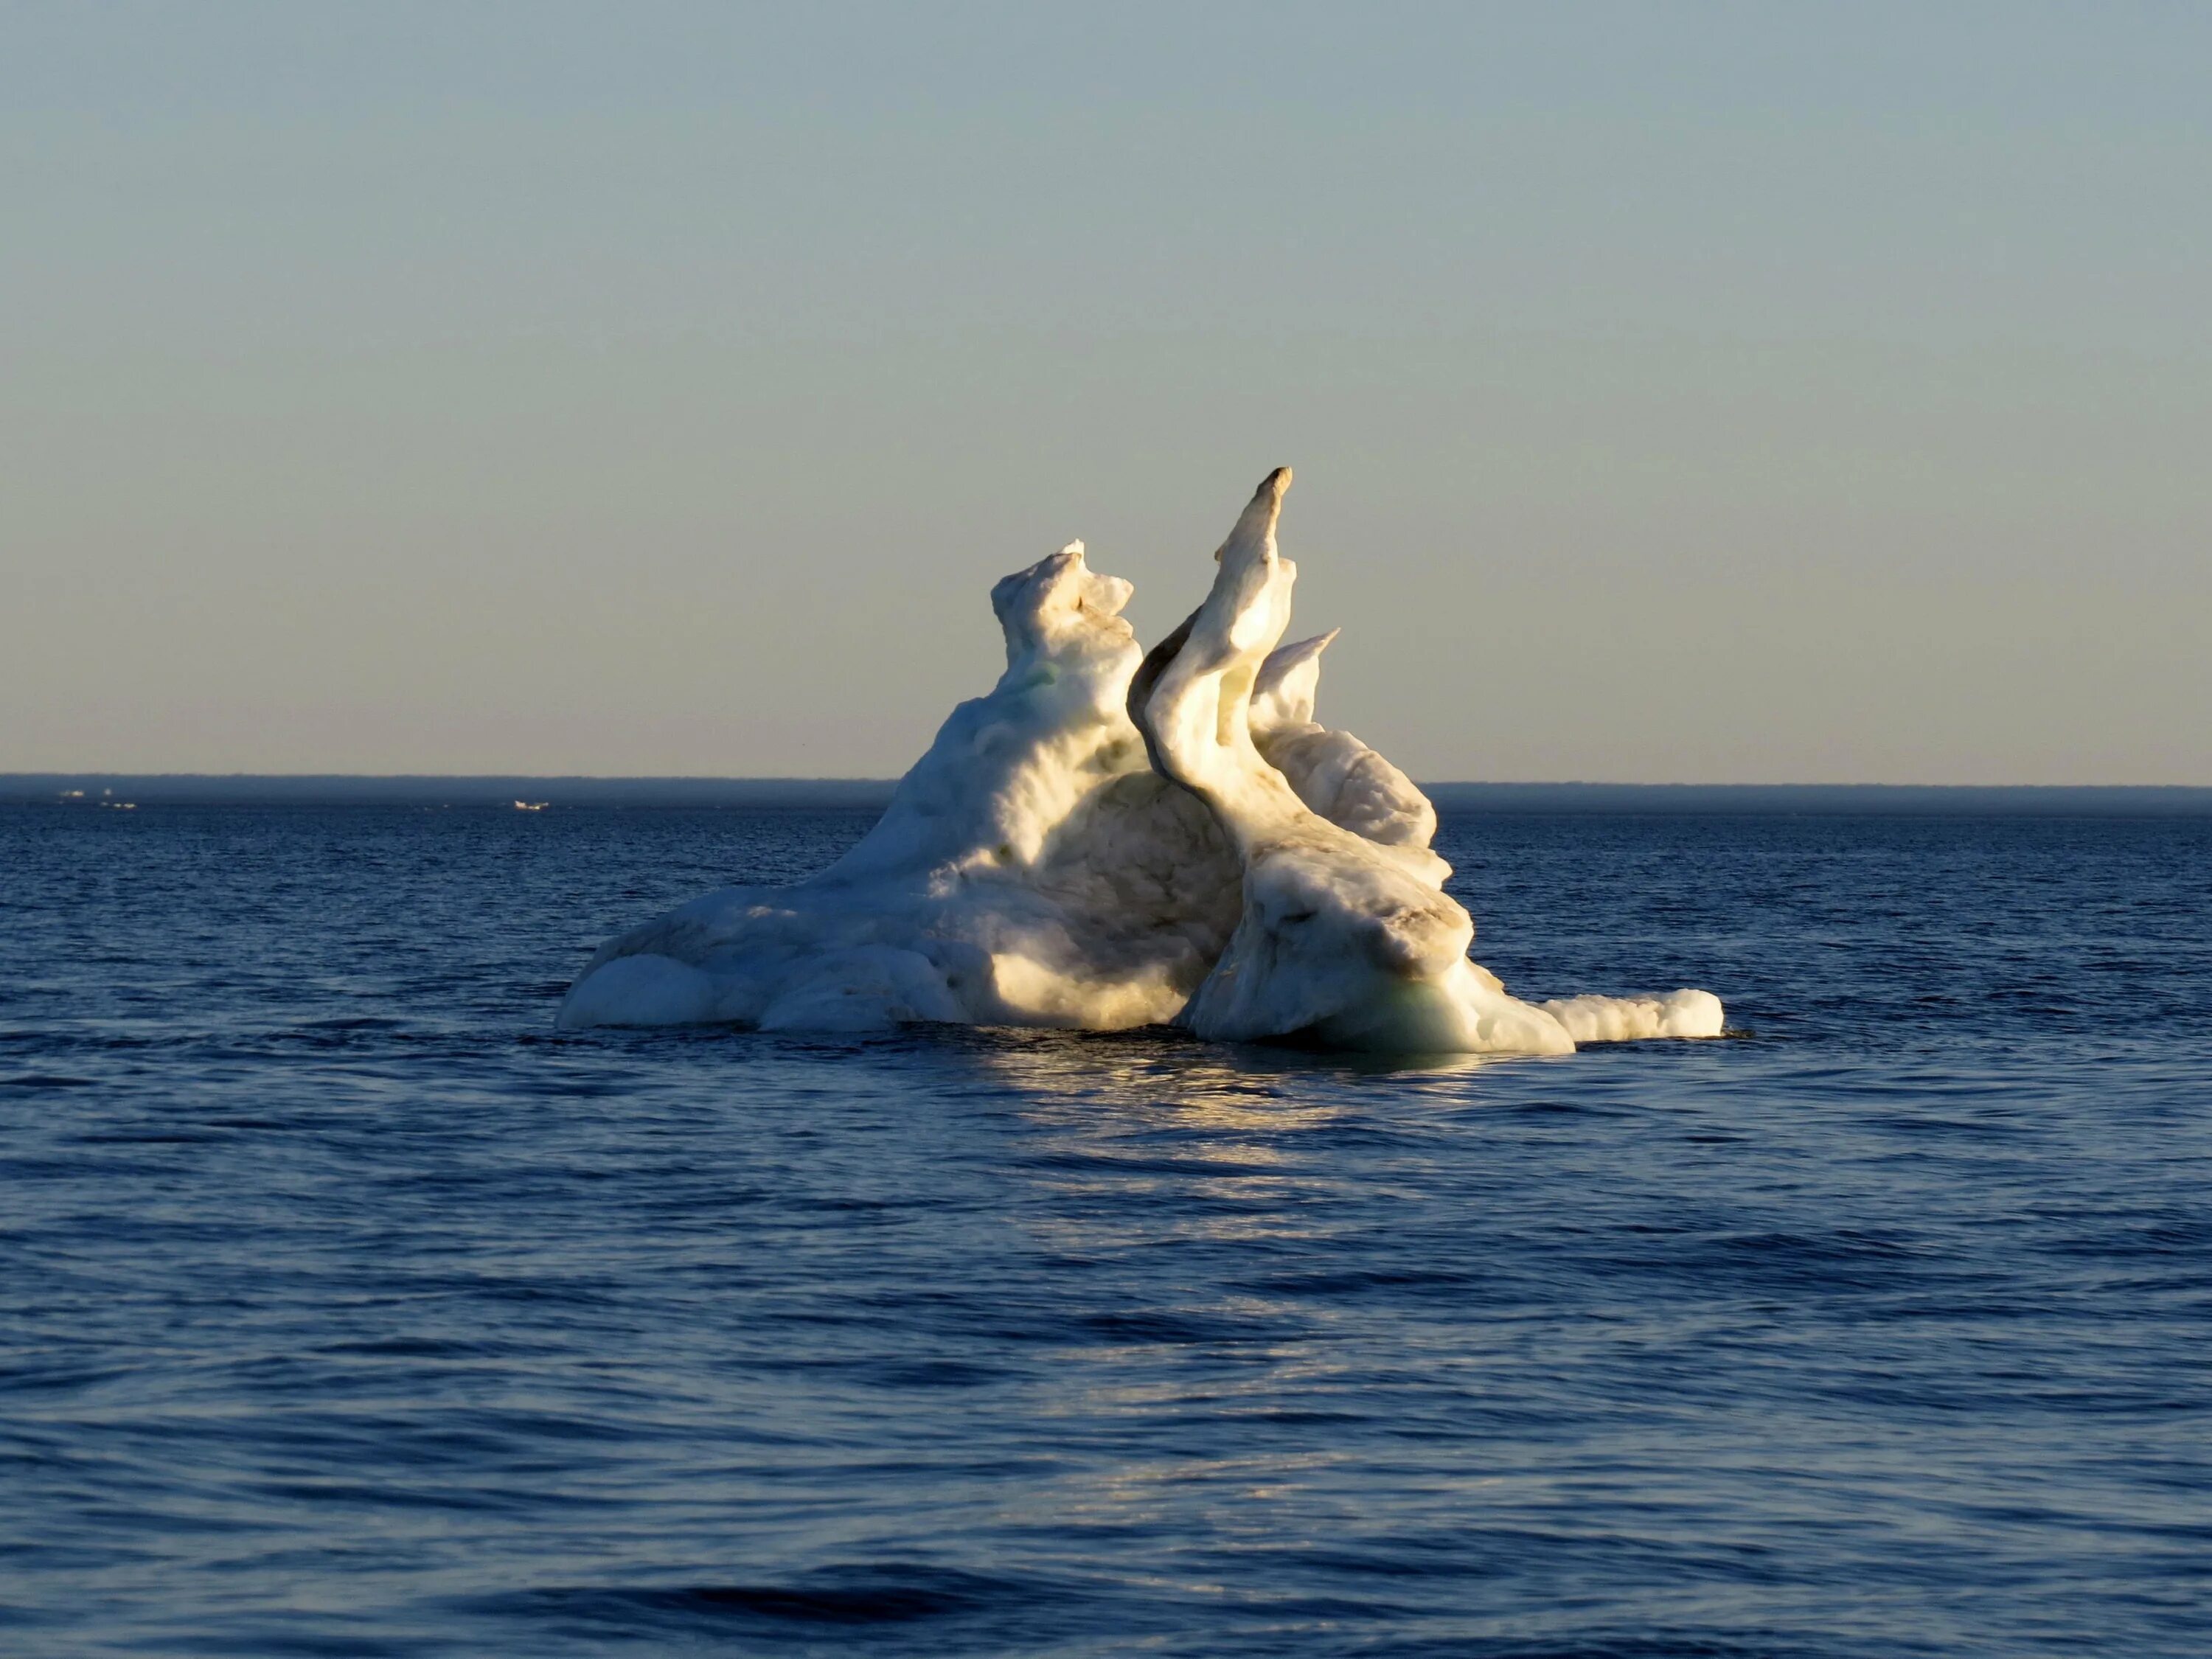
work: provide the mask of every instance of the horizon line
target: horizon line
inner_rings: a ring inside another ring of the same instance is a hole
[[[374,784],[529,782],[569,782],[598,785],[805,785],[839,787],[895,787],[905,775],[823,775],[769,773],[664,773],[368,771],[156,771],[91,769],[0,771],[0,790],[20,785],[131,780],[137,782],[300,784],[327,782]],[[1902,781],[1878,780],[1692,780],[1636,781],[1581,778],[1442,778],[1413,781],[1421,788],[1515,788],[2057,791],[2195,792],[2212,794],[2212,783],[2126,781],[2081,783]]]
[[[896,779],[489,774],[0,773],[0,804],[19,810],[66,811],[101,807],[444,810],[667,810],[884,811],[893,798]],[[1455,781],[1419,784],[1439,811],[1504,814],[1850,815],[1946,817],[2212,817],[2212,785],[1753,783]]]

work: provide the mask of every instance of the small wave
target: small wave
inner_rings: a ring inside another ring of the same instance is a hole
[[[989,1614],[997,1617],[1081,1600],[1071,1587],[937,1567],[884,1565],[828,1567],[784,1583],[558,1586],[470,1600],[468,1610],[527,1620],[587,1627],[592,1633],[660,1638],[680,1635],[815,1639],[823,1627],[862,1628],[902,1626]]]

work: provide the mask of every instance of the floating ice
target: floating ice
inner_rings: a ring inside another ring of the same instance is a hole
[[[839,861],[810,880],[784,888],[732,887],[696,900],[605,945],[568,993],[557,1016],[562,1027],[736,1023],[770,1029],[862,1030],[918,1021],[1111,1030],[1174,1021],[1209,1039],[1293,1039],[1345,1048],[1559,1054],[1582,1042],[1719,1035],[1723,1008],[1709,992],[1525,1004],[1467,956],[1474,924],[1442,888],[1450,869],[1431,848],[1434,809],[1403,772],[1355,738],[1313,720],[1320,657],[1334,634],[1281,647],[1297,570],[1275,546],[1287,467],[1266,479],[1218,552],[1214,586],[1196,613],[1146,657],[1121,615],[1131,585],[1088,570],[1079,542],[996,585],[991,599],[1006,639],[1008,666],[990,694],[957,707],[872,830]]]
[[[1237,868],[1226,841],[1200,801],[1154,773],[1122,705],[1142,653],[1121,611],[1133,590],[1126,581],[1091,573],[1077,543],[998,584],[991,598],[1006,638],[1008,667],[990,694],[957,707],[928,751],[900,783],[881,822],[836,865],[795,887],[728,889],[701,898],[604,946],[562,1004],[564,1026],[736,1021],[772,1028],[860,1029],[910,1020],[1117,1029],[1172,1019],[1210,969],[1237,923]]]

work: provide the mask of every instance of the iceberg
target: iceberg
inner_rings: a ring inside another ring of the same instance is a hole
[[[1297,568],[1278,550],[1276,532],[1290,469],[1266,478],[1218,550],[1212,591],[1188,620],[1146,654],[1122,614],[1132,585],[1089,570],[1080,542],[1002,580],[990,596],[1006,639],[1007,667],[989,693],[957,706],[872,831],[826,871],[786,888],[732,887],[699,897],[607,943],[561,1004],[561,1028],[726,1023],[771,1030],[865,1030],[919,1021],[1109,1030],[1173,1023],[1206,1040],[1296,1042],[1352,1050],[1559,1054],[1583,1042],[1720,1035],[1723,1006],[1710,992],[1525,1003],[1468,957],[1473,920],[1443,889],[1450,868],[1432,849],[1434,808],[1406,774],[1358,739],[1315,720],[1321,658],[1334,633],[1284,646]]]

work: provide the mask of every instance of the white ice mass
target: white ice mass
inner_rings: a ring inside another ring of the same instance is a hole
[[[1523,1003],[1468,956],[1474,923],[1442,887],[1450,868],[1429,848],[1437,823],[1431,804],[1401,770],[1352,736],[1313,720],[1321,654],[1334,634],[1282,647],[1297,567],[1279,554],[1274,534],[1289,468],[1265,480],[1219,550],[1212,590],[1189,619],[1146,656],[1121,613],[1132,586],[1088,570],[1079,542],[998,583],[991,599],[1006,639],[1008,667],[989,694],[957,707],[871,832],[829,870],[792,887],[732,887],[699,898],[602,946],[560,1007],[562,1027],[732,1023],[771,1029],[855,1030],[920,1021],[1112,1030],[1173,1021],[1206,1039],[1299,1041],[1354,1049],[1560,1054],[1588,1042],[1719,1036],[1723,1006],[1710,992]]]

